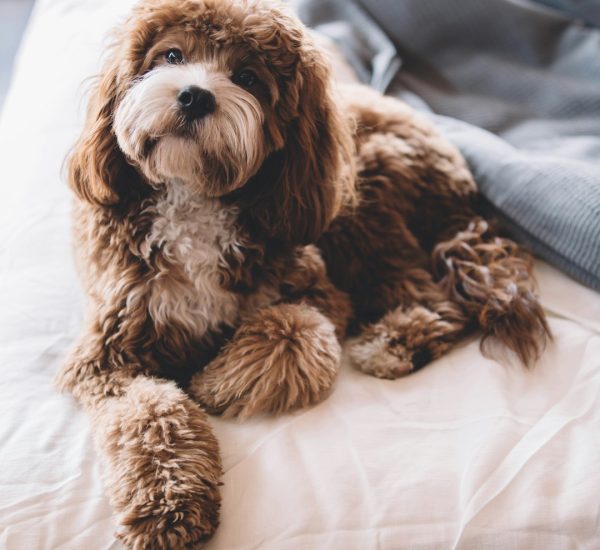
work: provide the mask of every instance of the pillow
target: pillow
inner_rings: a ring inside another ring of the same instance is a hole
[[[444,0],[361,0],[350,8],[345,0],[303,0],[300,12],[306,22],[341,43],[361,79],[382,91],[400,97],[432,116],[466,156],[480,189],[506,227],[514,235],[542,257],[589,286],[600,290],[600,111],[600,30],[582,26],[562,15],[529,2],[505,0],[470,0],[449,3]],[[364,29],[377,28],[378,40],[358,40]],[[386,68],[380,67],[381,51],[389,61]],[[339,27],[342,19],[345,33],[330,32]]]
[[[600,27],[600,3],[596,0],[532,0],[538,3],[557,9],[571,16],[582,20],[589,24]]]

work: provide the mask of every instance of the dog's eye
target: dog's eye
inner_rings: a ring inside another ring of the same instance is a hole
[[[250,88],[256,84],[258,79],[254,72],[245,68],[244,70],[240,71],[235,74],[233,78],[233,82],[238,85],[246,88]]]
[[[178,49],[171,49],[166,52],[165,57],[167,63],[172,64],[178,64],[183,63],[183,56],[182,52]]]

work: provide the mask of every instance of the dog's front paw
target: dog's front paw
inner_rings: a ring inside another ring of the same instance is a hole
[[[171,550],[197,547],[210,538],[218,525],[220,501],[219,489],[221,473],[218,445],[210,429],[205,413],[173,384],[152,379],[138,379],[133,381],[123,397],[106,400],[96,412],[97,437],[107,459],[107,479],[108,495],[119,516],[123,530],[117,535],[129,547],[136,550],[148,549]]]
[[[175,509],[164,512],[160,509],[160,504],[154,511],[147,505],[132,505],[130,510],[125,509],[121,518],[122,530],[116,535],[126,546],[134,550],[173,550],[197,548],[211,538],[218,524],[218,515],[219,503],[217,498],[216,502],[197,501],[191,500],[179,504]]]
[[[341,351],[333,324],[317,310],[305,305],[278,305],[260,311],[253,317],[245,321],[222,353],[203,370],[192,378],[188,392],[206,407],[209,412],[243,418],[263,413],[279,413],[317,403],[327,396],[339,370]]]

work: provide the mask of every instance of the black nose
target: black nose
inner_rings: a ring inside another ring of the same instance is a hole
[[[184,88],[180,91],[177,97],[177,101],[180,107],[188,119],[197,119],[201,118],[215,111],[216,101],[214,95],[209,91],[193,85]]]

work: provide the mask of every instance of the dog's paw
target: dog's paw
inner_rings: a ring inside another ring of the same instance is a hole
[[[399,307],[383,316],[377,323],[367,326],[361,334],[348,343],[348,357],[355,367],[365,373],[379,378],[396,379],[416,371],[439,357],[449,349],[456,334],[460,334],[463,329],[463,324],[446,320],[439,314],[421,306],[415,306],[407,310]]]
[[[159,550],[173,550],[198,548],[211,538],[218,524],[218,503],[209,503],[201,501],[188,501],[184,506],[180,505],[178,509],[156,515],[155,511],[151,511],[149,515],[144,516],[140,508],[145,507],[133,507],[122,516],[121,521],[124,528],[116,535],[127,547],[136,550],[154,549]]]
[[[386,379],[395,379],[419,370],[444,351],[448,345],[443,341],[443,337],[449,326],[440,316],[422,307],[416,307],[406,312],[400,309],[389,313],[379,322],[366,328],[361,334],[348,343],[347,352],[351,363],[358,369],[367,374]]]
[[[210,538],[218,525],[220,502],[219,490],[221,469],[218,445],[212,433],[205,413],[172,383],[149,379],[135,379],[123,397],[106,400],[96,414],[97,438],[108,462],[106,471],[108,496],[118,513],[122,529],[118,536],[130,548],[137,550],[147,549],[172,550],[197,547]]]
[[[314,308],[304,305],[277,305],[260,311],[243,323],[232,340],[218,357],[201,372],[193,377],[188,390],[191,396],[203,404],[209,412],[226,416],[244,418],[263,413],[275,414],[307,406],[321,401],[328,395],[339,369],[341,352],[333,324]]]
[[[347,350],[348,356],[353,365],[359,370],[367,374],[384,379],[396,379],[407,375],[423,367],[431,359],[428,349],[414,351],[408,350],[403,343],[391,341],[384,334],[376,334],[369,337],[361,336],[350,341]]]

